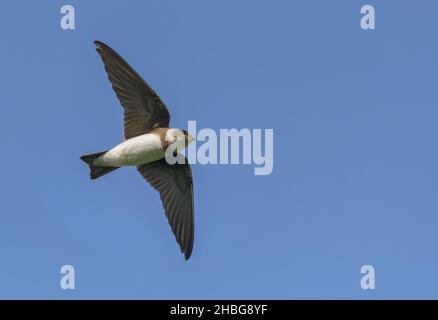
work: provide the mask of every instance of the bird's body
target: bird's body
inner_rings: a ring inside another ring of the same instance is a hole
[[[112,167],[137,166],[159,160],[164,158],[165,154],[160,137],[154,133],[149,133],[126,140],[108,151],[104,154],[97,158],[94,162],[95,165]]]
[[[168,109],[155,92],[129,65],[124,59],[108,46],[99,41],[95,41],[97,51],[101,57],[113,88],[124,110],[124,129],[125,141],[107,151],[84,155],[80,158],[90,166],[90,179],[96,179],[121,167],[136,166],[140,174],[159,192],[166,215],[182,251],[188,260],[192,252],[194,239],[194,217],[193,180],[190,166],[185,158],[173,164],[167,163],[165,156],[169,146],[175,146],[169,151],[180,150],[194,140],[188,132],[180,129],[169,128],[170,116]]]

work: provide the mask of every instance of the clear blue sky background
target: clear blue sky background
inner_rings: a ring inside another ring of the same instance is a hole
[[[0,156],[0,298],[362,298],[438,298],[438,194],[437,147],[438,87],[437,1],[308,1],[71,1],[0,1],[1,63]],[[129,61],[157,91],[170,108],[173,126],[185,128],[188,120],[196,120],[201,128],[273,128],[275,132],[275,168],[272,176],[254,176],[252,166],[194,166],[196,214],[196,236],[193,256],[187,263],[180,254],[156,193],[133,168],[119,170],[97,181],[90,181],[87,167],[78,159],[81,154],[109,148],[122,140],[122,110],[112,90],[92,41],[97,39],[108,43]],[[360,30],[360,7],[365,4],[375,4],[377,31]],[[76,7],[76,31],[63,31],[59,26],[61,5],[72,4]],[[60,266],[71,263],[76,269],[76,291],[60,290]],[[368,263],[376,268],[376,290],[367,292],[360,288],[360,267]]]

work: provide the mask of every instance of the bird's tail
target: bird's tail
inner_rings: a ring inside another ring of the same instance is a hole
[[[104,152],[100,152],[91,154],[87,154],[80,157],[81,161],[82,160],[89,165],[90,171],[90,176],[93,180],[98,178],[106,174],[119,168],[119,167],[98,166],[94,165],[94,160],[96,159],[107,152],[108,151],[102,151]]]

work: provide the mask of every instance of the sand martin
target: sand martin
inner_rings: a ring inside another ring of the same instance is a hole
[[[128,63],[117,53],[113,49],[101,42],[95,41],[96,49],[103,61],[108,77],[124,111],[124,133],[125,141],[109,150],[81,156],[81,159],[89,165],[91,179],[96,179],[112,171],[125,166],[136,166],[141,175],[158,191],[168,220],[177,241],[186,260],[191,256],[194,239],[194,215],[193,180],[190,166],[186,158],[184,164],[176,163],[172,165],[165,160],[165,152],[169,146],[181,143],[186,146],[195,139],[186,131],[174,128],[169,128],[170,114],[165,104],[156,93]]]

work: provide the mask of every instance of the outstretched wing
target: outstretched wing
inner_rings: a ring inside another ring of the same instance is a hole
[[[176,163],[173,165],[168,164],[164,158],[163,159],[150,163],[138,166],[138,170],[145,179],[159,192],[167,218],[178,243],[187,260],[190,256],[192,252],[194,240],[194,213],[193,182],[191,169],[186,158],[184,164],[180,164]]]
[[[101,42],[95,40],[96,49],[101,57],[113,88],[120,102],[124,109],[124,131],[125,139],[127,139],[147,133],[151,129],[157,127],[169,127],[170,115],[166,106],[155,92],[118,53],[108,46]]]

